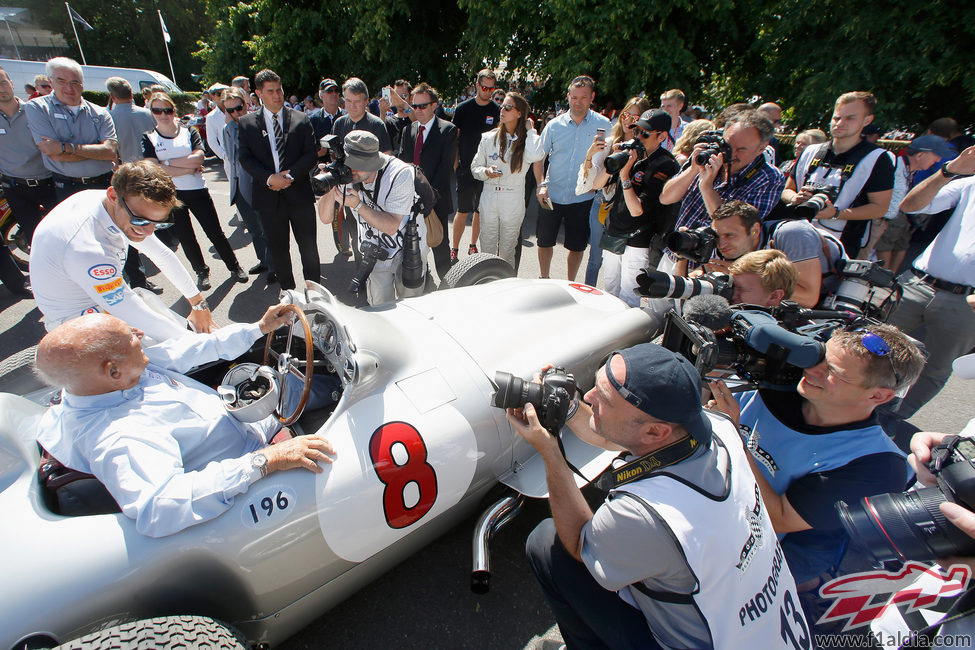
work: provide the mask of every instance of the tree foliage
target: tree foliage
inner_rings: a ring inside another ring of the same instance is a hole
[[[197,46],[197,42],[212,30],[213,23],[203,11],[200,3],[193,0],[71,0],[71,7],[93,27],[94,31],[85,31],[79,24],[78,33],[87,63],[93,65],[152,69],[169,77],[169,65],[157,12],[161,10],[171,37],[169,47],[177,84],[187,91],[199,87],[190,75],[200,72],[200,62],[191,56]],[[35,0],[31,7],[35,17],[42,26],[63,36],[75,51],[73,58],[81,61],[72,27],[63,0]]]

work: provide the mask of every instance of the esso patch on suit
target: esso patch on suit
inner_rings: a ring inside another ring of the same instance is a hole
[[[457,504],[467,491],[475,474],[478,453],[475,434],[466,418],[450,403],[420,414],[402,392],[390,387],[381,395],[373,395],[357,403],[320,433],[328,438],[336,452],[335,461],[316,477],[317,506],[320,526],[328,546],[340,557],[353,562],[364,561]]]
[[[116,267],[110,264],[99,264],[89,268],[87,272],[90,277],[97,280],[104,280],[115,277],[117,275],[118,271]]]

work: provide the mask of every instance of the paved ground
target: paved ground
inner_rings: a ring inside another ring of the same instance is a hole
[[[524,648],[554,650],[560,644],[553,620],[523,558],[524,541],[534,525],[548,514],[545,502],[529,503],[517,520],[500,533],[492,548],[493,589],[483,597],[472,594],[469,588],[471,533],[475,519],[466,521],[339,606],[323,615],[282,646],[287,649],[384,647],[429,648]],[[29,359],[24,351],[37,342],[44,332],[34,301],[17,301],[4,288],[0,288],[0,390],[22,393],[32,380],[27,368],[4,375]],[[277,297],[276,287],[265,287],[263,275],[246,285],[236,284],[210,248],[213,290],[207,293],[218,323],[256,319]],[[953,378],[943,392],[911,420],[923,429],[956,433],[973,414],[971,385]],[[228,204],[227,183],[220,168],[210,161],[206,175],[210,190],[232,244],[245,270],[257,262],[242,225]],[[353,296],[345,291],[354,271],[352,262],[336,253],[330,230],[319,228],[318,245],[322,255],[324,282],[343,302],[355,304]],[[533,235],[525,239],[521,277],[539,276]],[[166,289],[163,299],[181,313],[187,313],[187,305],[160,274],[151,278]],[[551,277],[565,277],[565,251],[557,248]],[[536,205],[531,206],[523,232],[533,234]],[[296,246],[292,246],[295,268],[300,269]],[[469,228],[461,247],[463,257],[469,238]],[[201,244],[207,241],[198,228]]]

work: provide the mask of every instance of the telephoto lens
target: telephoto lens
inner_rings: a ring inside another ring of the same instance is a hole
[[[425,280],[423,270],[423,264],[416,215],[407,222],[403,245],[402,280],[404,287],[411,289],[415,289],[423,285]]]

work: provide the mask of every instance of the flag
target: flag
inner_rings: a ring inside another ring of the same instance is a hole
[[[171,38],[166,25],[164,21],[160,10],[159,15],[162,30],[164,37],[165,42],[167,43],[171,42]]]
[[[87,31],[92,31],[95,29],[83,18],[72,8],[68,4],[69,13],[72,19],[78,23]]]

